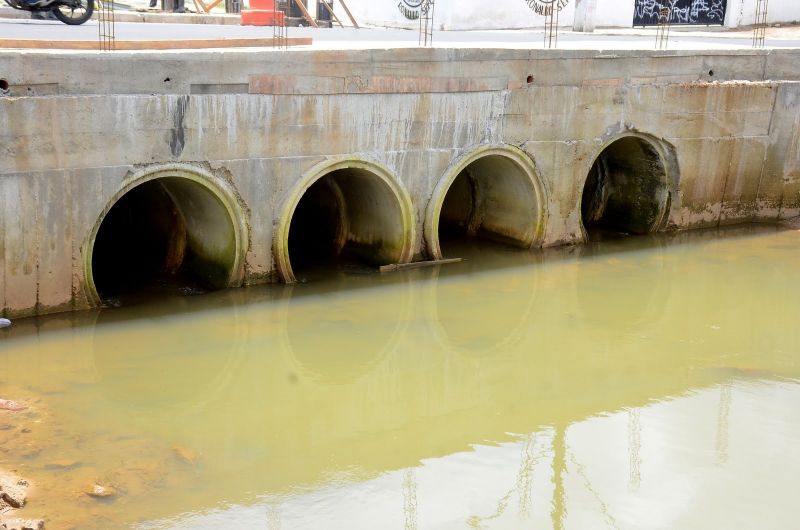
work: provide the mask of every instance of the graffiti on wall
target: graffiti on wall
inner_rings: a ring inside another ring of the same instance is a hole
[[[409,20],[415,20],[419,19],[423,4],[427,2],[427,0],[400,0],[397,6],[402,15]]]
[[[539,15],[548,16],[552,15],[554,10],[561,12],[568,4],[570,0],[524,0],[530,9]]]
[[[671,9],[670,22],[674,24],[695,25],[724,25],[727,0],[635,0],[635,8],[633,26],[657,25],[659,21],[659,14],[663,8]]]
[[[561,12],[568,4],[570,0],[523,0],[531,10],[540,15],[546,16],[550,16],[554,10]],[[398,9],[403,16],[410,20],[415,20],[419,19],[421,12],[425,12],[429,0],[399,0],[397,5]],[[670,0],[661,0],[665,2]]]

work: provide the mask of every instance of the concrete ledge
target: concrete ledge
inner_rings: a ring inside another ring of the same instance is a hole
[[[115,12],[115,21],[120,22],[126,22],[188,24],[229,25],[240,25],[240,14],[213,14],[191,13],[173,13],[157,11],[147,12]],[[92,19],[96,19],[95,15]]]
[[[267,48],[276,47],[277,44],[273,38],[258,39],[248,38],[240,39],[193,39],[179,40],[115,41],[115,49],[124,51],[139,50],[165,50],[231,48]],[[11,39],[0,39],[0,48],[13,49],[52,49],[75,50],[97,50],[99,46],[98,40],[84,41],[54,41]],[[312,44],[312,38],[295,37],[285,39],[285,46],[304,46]]]
[[[256,94],[288,95],[293,94],[373,94],[480,92],[506,90],[509,84],[507,77],[488,77],[473,79],[450,77],[396,76],[389,75],[373,76],[354,76],[338,77],[259,74],[250,76],[249,83],[249,93]]]
[[[254,40],[203,42],[204,49],[194,49],[185,41],[177,40],[161,49],[138,42],[127,52],[119,42],[115,53],[101,52],[96,39],[86,40],[82,46],[41,41],[35,44],[39,48],[19,49],[32,41],[0,44],[0,78],[8,82],[14,95],[138,94],[179,94],[208,93],[203,87],[227,86],[208,90],[239,93],[286,94],[442,93],[449,86],[457,92],[485,93],[506,90],[523,92],[561,86],[581,88],[601,99],[627,86],[640,87],[669,84],[702,83],[711,84],[729,81],[800,80],[800,50],[690,51],[617,51],[612,55],[602,51],[427,48],[380,50],[319,50],[296,46],[285,52],[274,53],[271,36],[259,42]],[[82,64],[81,76],[71,75],[77,61]],[[223,54],[207,47],[229,46]],[[527,111],[525,107],[514,112],[521,115]],[[292,41],[297,46],[311,41]],[[553,114],[552,109],[544,108],[542,112]]]

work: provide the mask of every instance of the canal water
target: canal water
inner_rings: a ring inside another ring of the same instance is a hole
[[[603,241],[533,253],[497,247],[449,247],[449,255],[468,257],[463,263],[382,275],[345,270],[323,281],[245,289],[163,300],[150,304],[20,321],[0,333],[0,396],[30,405],[25,412],[0,411],[0,469],[17,472],[35,486],[21,515],[46,518],[48,529],[454,529],[458,528],[625,529],[797,529],[800,480],[800,231],[750,227]],[[99,499],[83,493],[98,484],[114,495]]]

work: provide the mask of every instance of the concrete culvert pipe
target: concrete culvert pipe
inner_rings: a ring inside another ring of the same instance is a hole
[[[306,278],[315,271],[336,269],[343,265],[372,267],[402,261],[409,246],[409,231],[408,214],[401,198],[384,179],[366,169],[355,167],[346,167],[328,172],[316,180],[304,191],[291,215],[288,238],[289,275],[284,270],[284,279],[291,282],[298,273]]]
[[[522,153],[510,148],[498,148],[475,158],[467,163],[456,166],[455,173],[445,177],[446,190],[442,185],[435,193],[431,208],[438,208],[438,220],[435,211],[429,220],[434,237],[429,240],[429,251],[436,259],[449,255],[448,248],[455,249],[465,237],[475,237],[529,249],[540,239],[544,228],[544,196],[532,162]]]
[[[606,147],[596,159],[591,168],[584,187],[581,205],[582,221],[588,233],[607,231],[628,234],[644,234],[656,231],[661,224],[669,197],[666,167],[661,155],[653,143],[639,136],[628,136],[615,141]]]
[[[186,292],[217,289],[228,287],[239,263],[240,239],[237,235],[237,222],[219,196],[206,186],[188,178],[169,176],[148,180],[130,189],[119,197],[102,220],[92,243],[91,266],[91,279],[98,296],[103,300],[134,295],[147,291]]]

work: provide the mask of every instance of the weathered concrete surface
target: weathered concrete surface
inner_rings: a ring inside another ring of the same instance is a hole
[[[14,97],[0,99],[0,270],[0,306],[5,317],[89,307],[98,303],[87,260],[100,221],[123,191],[158,172],[181,172],[237,203],[229,208],[244,237],[237,244],[236,270],[229,270],[228,284],[255,283],[291,277],[279,269],[291,215],[305,188],[331,168],[372,167],[397,197],[398,211],[409,212],[410,228],[404,231],[403,260],[438,255],[432,232],[447,189],[438,185],[480,150],[505,153],[510,161],[520,149],[535,170],[519,173],[533,176],[542,193],[533,244],[546,246],[582,241],[581,195],[591,167],[606,145],[631,134],[654,146],[663,159],[670,198],[660,230],[793,218],[800,213],[800,50],[729,52],[553,52],[522,50],[416,49],[330,52],[76,53],[0,52],[0,79],[8,80]],[[504,195],[494,195],[493,207],[503,208]]]
[[[187,50],[233,48],[269,48],[283,46],[307,46],[312,44],[312,39],[307,37],[288,37],[279,43],[275,38],[263,38],[219,39],[177,39],[155,40],[127,40],[115,39],[114,44],[114,49],[119,51],[164,50]],[[0,39],[0,48],[9,49],[70,50],[98,50],[98,40],[37,40],[27,39]]]

